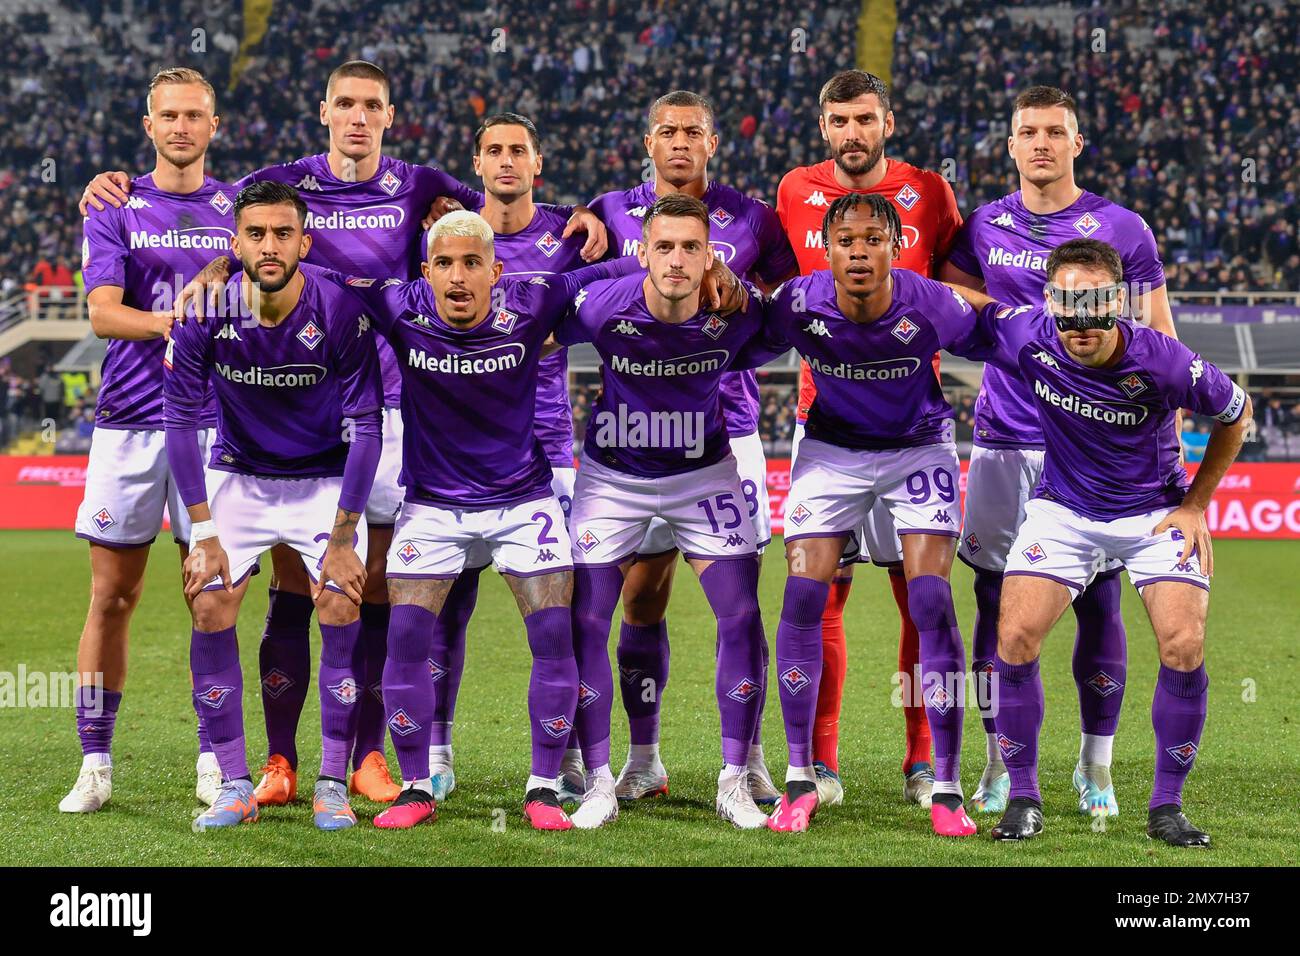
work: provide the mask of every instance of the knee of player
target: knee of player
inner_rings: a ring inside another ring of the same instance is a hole
[[[92,613],[105,618],[124,617],[132,612],[140,600],[142,589],[142,581],[128,587],[120,582],[106,582],[94,581],[92,589]]]
[[[1009,663],[1016,664],[1027,663],[1038,658],[1044,636],[1031,627],[1028,622],[1021,619],[1017,616],[1004,612],[999,621],[998,632],[998,656]]]
[[[191,603],[191,611],[194,629],[199,632],[212,633],[235,626],[238,612],[238,605],[222,598],[228,597],[225,591],[202,591]]]
[[[359,609],[349,598],[342,594],[326,588],[315,602],[319,624],[330,626],[345,626],[359,619],[360,613]]]
[[[1186,671],[1195,669],[1203,661],[1204,643],[1204,622],[1190,622],[1157,635],[1161,663],[1175,670]]]
[[[657,589],[639,589],[632,593],[625,593],[623,597],[623,619],[628,625],[644,627],[652,626],[664,620],[667,606],[667,592],[662,593]]]

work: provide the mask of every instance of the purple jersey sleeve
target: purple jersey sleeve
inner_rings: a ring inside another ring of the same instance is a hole
[[[1168,356],[1158,371],[1162,386],[1172,409],[1185,408],[1195,413],[1215,418],[1226,424],[1231,424],[1240,419],[1246,404],[1245,392],[1216,366],[1205,360],[1178,341],[1163,336],[1162,346]]]
[[[1026,344],[1051,332],[1046,315],[1042,310],[1030,305],[1015,307],[995,301],[976,311],[975,321],[968,333],[948,343],[945,348],[953,354],[974,361],[986,362],[1018,378],[1020,374],[1019,353]]]
[[[783,355],[793,347],[787,336],[787,321],[791,315],[787,282],[776,289],[768,301],[751,288],[751,298],[763,304],[763,321],[755,333],[738,352],[730,367],[732,371],[756,369]]]
[[[1134,226],[1123,233],[1124,241],[1119,249],[1121,258],[1125,283],[1133,290],[1131,294],[1137,296],[1165,285],[1163,265],[1154,234],[1140,216],[1133,214]]]
[[[182,501],[188,507],[202,503],[206,498],[203,464],[197,431],[204,409],[211,363],[211,336],[203,324],[192,319],[182,324],[174,325],[163,359],[164,420],[166,453]]]
[[[344,417],[357,418],[383,407],[383,392],[379,364],[369,312],[365,309],[365,303],[348,289],[346,294],[356,309],[336,312],[332,330],[332,354],[334,366],[339,378],[339,392]]]
[[[446,196],[459,202],[465,209],[472,210],[481,209],[485,199],[483,194],[466,185],[444,170],[433,166],[413,166],[422,179],[427,180],[427,188],[434,197]],[[415,210],[422,218],[427,210]]]
[[[351,434],[339,501],[339,509],[353,513],[364,513],[382,451],[382,420],[380,411],[375,410],[351,420]]]
[[[607,260],[556,276],[546,277],[549,288],[543,303],[546,314],[554,323],[554,333],[557,341],[566,346],[590,341],[601,321],[601,317],[589,314],[580,314],[580,307],[586,298],[584,286],[603,279],[612,279],[631,274],[641,269],[638,259],[632,255],[616,259]]]
[[[125,287],[125,265],[128,253],[123,237],[122,229],[114,208],[110,207],[101,212],[91,209],[83,225],[83,275],[86,292],[102,286]]]

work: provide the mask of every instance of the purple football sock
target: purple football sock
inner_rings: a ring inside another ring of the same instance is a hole
[[[357,719],[356,740],[352,756],[353,770],[359,769],[366,756],[373,752],[383,754],[385,719],[382,692],[382,678],[386,657],[387,634],[390,612],[390,604],[362,603],[360,610],[360,648],[363,670]]]
[[[83,686],[77,688],[75,712],[77,730],[84,755],[99,753],[110,754],[116,718],[123,692],[104,690],[96,686]]]
[[[243,682],[235,627],[215,632],[192,630],[190,660],[195,700],[202,706],[208,733],[224,780],[250,777],[245,742],[242,707]]]
[[[1149,807],[1153,808],[1168,804],[1180,805],[1183,786],[1197,755],[1206,718],[1208,699],[1208,678],[1203,663],[1195,671],[1179,672],[1161,664],[1152,706],[1152,718],[1156,743],[1155,780]]]
[[[787,578],[776,639],[777,678],[791,766],[802,767],[812,766],[812,733],[822,666],[822,617],[829,592],[829,583],[791,575]]]
[[[412,781],[429,777],[430,730],[435,706],[434,682],[428,665],[430,637],[435,628],[435,615],[418,605],[400,604],[392,607],[387,644],[387,654],[382,683],[386,715],[403,780]]]
[[[762,740],[762,725],[765,708],[768,686],[769,650],[764,632],[762,642],[760,646],[762,664],[761,668],[760,687],[758,698],[758,711],[754,733],[751,739],[751,746],[761,746]]]
[[[1121,610],[1121,590],[1120,574],[1118,570],[1095,579],[1073,602],[1077,625],[1073,664],[1073,672],[1078,692],[1082,733],[1111,737],[1116,733],[1127,675],[1126,636]]]
[[[296,731],[309,689],[310,673],[310,626],[313,604],[309,596],[270,587],[268,612],[259,651],[259,668],[269,755],[281,754],[295,770],[297,766]]]
[[[585,766],[590,770],[609,763],[610,744],[609,740],[613,686],[608,647],[612,617],[622,589],[623,579],[618,567],[587,567],[575,566],[572,608],[573,642],[580,684],[579,693],[591,700],[587,705],[577,710],[574,722]]]
[[[985,733],[996,733],[992,715],[992,686],[993,660],[997,647],[997,629],[1003,577],[1001,573],[975,568],[974,590],[977,608],[973,634],[972,651],[972,670],[976,680],[977,703]]]
[[[532,776],[554,779],[559,773],[566,743],[573,727],[578,700],[578,670],[573,651],[572,616],[569,607],[553,607],[537,611],[524,618],[532,662],[528,694],[528,709],[530,718],[532,743]],[[599,705],[609,710],[608,698],[602,703],[598,697],[588,694],[583,701],[584,709]]]
[[[322,637],[319,676],[319,692],[321,704],[322,758],[320,775],[339,780],[346,780],[348,760],[355,738],[359,710],[358,701],[362,693],[359,678],[362,672],[360,645],[361,623],[359,619],[345,625],[320,625]]]
[[[212,752],[212,745],[208,733],[204,716],[198,708],[197,701],[194,701],[192,696],[192,703],[195,705],[198,746],[199,755],[208,752]]]
[[[757,596],[758,578],[758,561],[751,558],[714,561],[700,576],[701,585],[717,620],[717,656],[715,690],[721,721],[723,763],[740,766],[746,765],[761,705],[764,632]]]
[[[998,680],[998,704],[995,717],[999,750],[1009,773],[1010,785],[1009,799],[1030,798],[1041,804],[1042,799],[1037,780],[1038,742],[1044,714],[1044,698],[1038,660],[1019,665],[1009,664],[995,654],[994,665]]]
[[[431,722],[431,744],[451,745],[455,707],[464,667],[467,628],[477,600],[479,576],[484,568],[465,568],[452,586],[434,625],[428,656],[428,666],[434,682],[434,701]]]
[[[619,671],[621,698],[629,720],[630,742],[637,745],[658,743],[661,700],[668,678],[670,653],[666,620],[647,626],[621,623],[616,653]]]
[[[937,782],[959,783],[962,732],[966,678],[964,645],[958,625],[949,581],[937,575],[921,575],[908,581],[908,605],[911,618],[919,633],[923,697],[927,720],[931,731],[934,755],[934,775]]]

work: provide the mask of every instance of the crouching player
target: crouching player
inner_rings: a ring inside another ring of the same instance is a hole
[[[359,609],[364,581],[365,506],[380,455],[382,388],[374,339],[361,302],[314,267],[299,263],[312,242],[304,230],[307,208],[294,189],[278,183],[257,183],[241,191],[234,204],[236,234],[232,246],[244,269],[226,285],[227,318],[177,325],[164,358],[164,416],[168,460],[192,522],[190,551],[184,565],[185,593],[194,619],[190,656],[195,701],[205,718],[224,782],[214,804],[195,821],[199,830],[255,821],[259,811],[247,763],[242,712],[243,687],[235,625],[250,573],[261,552],[282,543],[299,552],[309,572],[322,635],[319,683],[322,712],[322,762],[313,805],[315,825],[324,830],[344,829],[357,822],[348,801],[345,777],[360,705]],[[218,427],[205,486],[197,429],[209,377],[218,401]]]
[[[1104,242],[1080,239],[1058,245],[1047,261],[1046,305],[1055,326],[1027,343],[1011,329],[999,329],[1003,365],[1018,372],[1034,397],[1046,444],[1043,473],[1009,556],[1002,597],[995,668],[999,682],[996,722],[998,744],[1010,775],[1009,803],[992,836],[999,841],[1029,839],[1042,831],[1041,797],[1037,777],[1037,751],[1045,704],[1038,662],[1042,641],[1073,600],[1110,561],[1121,561],[1139,592],[1155,632],[1160,664],[1152,710],[1156,746],[1155,783],[1149,806],[1147,835],[1177,846],[1209,846],[1210,836],[1193,826],[1181,812],[1181,790],[1196,758],[1207,711],[1207,682],[1203,652],[1213,558],[1205,511],[1217,486],[1240,449],[1252,412],[1249,397],[1223,373],[1174,339],[1124,319],[1123,270],[1118,252]],[[1180,407],[1217,419],[1205,455],[1190,486],[1181,464],[1175,416]]]

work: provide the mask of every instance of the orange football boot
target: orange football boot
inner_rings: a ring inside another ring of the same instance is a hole
[[[262,769],[262,776],[253,793],[259,806],[286,805],[296,799],[296,772],[290,765],[286,758],[279,754],[272,754]]]
[[[392,780],[386,760],[380,751],[373,751],[364,758],[360,768],[352,774],[349,790],[353,794],[358,794],[374,802],[381,803],[392,803],[401,792],[401,787]]]

